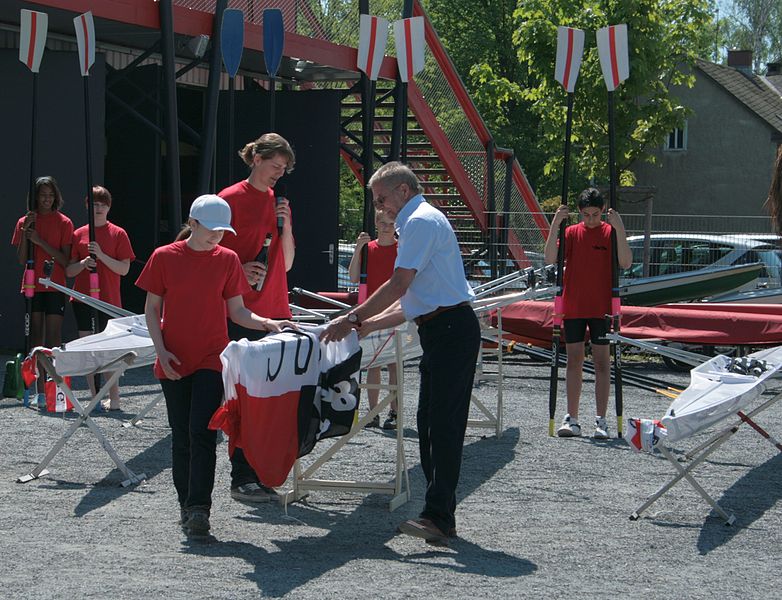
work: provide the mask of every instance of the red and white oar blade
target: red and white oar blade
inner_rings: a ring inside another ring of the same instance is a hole
[[[360,36],[357,61],[357,66],[371,80],[377,80],[384,55],[388,36],[388,20],[378,16],[360,14]]]
[[[629,75],[629,58],[627,28],[626,23],[602,28],[597,31],[597,43],[602,72],[609,92],[615,90]]]
[[[89,11],[78,16],[73,19],[78,46],[79,58],[79,65],[82,76],[88,76],[91,67],[95,61],[95,37],[93,17],[91,11]]]
[[[420,72],[424,68],[425,54],[424,17],[412,17],[394,22],[394,33],[397,56],[398,68],[401,81],[406,82],[410,81],[416,73]]]
[[[48,16],[46,13],[22,9],[20,21],[20,36],[19,59],[34,73],[38,73],[44,51],[48,26]]]
[[[572,93],[574,90],[582,61],[585,34],[583,30],[560,26],[557,35],[557,50],[555,70],[555,78],[565,89],[568,93]]]

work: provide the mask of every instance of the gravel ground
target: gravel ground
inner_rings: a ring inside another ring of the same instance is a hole
[[[131,469],[148,477],[141,485],[121,488],[122,475],[86,426],[79,429],[50,464],[50,474],[23,485],[16,478],[31,471],[74,418],[39,414],[10,398],[0,402],[0,502],[4,508],[0,517],[0,596],[10,598],[352,598],[498,598],[559,597],[566,594],[656,598],[771,597],[777,595],[782,486],[782,454],[746,427],[695,472],[702,484],[738,520],[727,528],[688,484],[679,484],[634,523],[627,516],[674,473],[662,457],[635,454],[623,440],[559,439],[547,436],[548,366],[515,356],[506,366],[504,428],[499,438],[489,429],[469,428],[466,440],[457,514],[459,538],[443,549],[394,532],[399,521],[416,516],[422,505],[424,485],[418,458],[414,416],[417,385],[415,364],[406,369],[405,445],[414,499],[390,514],[387,495],[316,491],[299,504],[248,506],[230,499],[226,443],[219,446],[212,524],[215,540],[209,543],[187,541],[178,525],[178,509],[170,472],[170,438],[163,402],[136,428],[120,427],[160,391],[148,367],[129,371],[121,381],[124,413],[96,416],[95,421]],[[349,480],[391,480],[396,438],[374,429],[358,434],[325,469],[321,476]],[[625,387],[625,416],[661,417],[670,401],[659,394]],[[654,363],[637,362],[631,368],[681,385],[689,380]],[[592,419],[592,378],[586,377],[581,423]],[[486,405],[496,401],[497,384],[484,382],[475,392]],[[760,417],[760,423],[780,422],[780,408],[773,408]],[[304,462],[309,463],[331,443],[323,441]],[[706,438],[702,434],[675,449],[686,450]]]

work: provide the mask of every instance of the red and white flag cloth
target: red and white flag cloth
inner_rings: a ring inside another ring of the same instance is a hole
[[[357,66],[371,80],[377,80],[384,55],[387,42],[389,22],[385,18],[364,14],[360,14],[360,34],[358,51]]]
[[[268,336],[254,343],[245,339],[230,343],[221,354],[226,401],[213,415],[209,428],[223,430],[229,437],[229,452],[240,446],[248,461],[266,486],[281,486],[297,458],[310,452],[318,440],[346,434],[352,428],[359,402],[358,373],[360,369],[361,350],[355,331],[340,342],[321,343],[318,337],[321,327],[299,332],[287,331]]]
[[[628,420],[628,431],[626,436],[629,441],[631,447],[638,452],[644,452],[653,453],[655,447],[661,440],[667,436],[667,432],[665,428],[659,420],[632,418]]]
[[[22,9],[20,20],[20,36],[19,59],[22,62],[34,73],[38,73],[45,47],[48,25],[48,16],[46,13]]]
[[[608,91],[614,91],[629,75],[629,58],[627,28],[626,23],[602,28],[597,31],[597,44],[601,67]]]
[[[585,34],[583,30],[567,27],[559,26],[557,34],[557,50],[555,70],[555,78],[565,89],[568,93],[572,93],[574,90],[582,62]]]
[[[419,16],[395,21],[393,25],[399,75],[402,82],[409,82],[413,77],[424,68],[425,54],[424,18]]]
[[[93,17],[91,10],[78,16],[73,19],[78,46],[79,58],[79,65],[82,76],[88,76],[91,67],[95,61],[95,37]]]

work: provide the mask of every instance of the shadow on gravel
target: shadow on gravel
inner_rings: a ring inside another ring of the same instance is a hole
[[[749,527],[782,499],[782,454],[777,453],[774,457],[748,472],[723,493],[717,501],[729,514],[735,510],[736,522],[731,526],[726,526],[721,518],[711,512],[704,523],[697,544],[699,554],[704,555],[727,543],[742,530]]]
[[[124,489],[120,484],[125,478],[121,471],[115,467],[107,476],[93,485],[88,493],[84,495],[74,510],[74,516],[79,517],[83,516],[94,510],[106,505],[117,498],[135,490],[137,486],[130,486]],[[151,479],[167,468],[171,467],[170,449],[171,443],[169,434],[131,459],[124,462],[134,473],[145,473],[147,480]]]
[[[215,557],[233,557],[246,560],[255,570],[245,576],[255,583],[264,596],[281,597],[333,570],[347,568],[356,569],[365,574],[364,561],[377,560],[399,561],[465,573],[474,573],[486,577],[506,578],[524,576],[535,572],[538,567],[531,561],[499,551],[485,549],[473,542],[460,538],[453,540],[447,548],[428,546],[422,539],[419,546],[424,550],[413,554],[401,554],[387,545],[396,535],[396,522],[416,517],[421,503],[423,476],[420,465],[410,470],[410,476],[419,490],[417,496],[393,515],[378,514],[379,503],[385,504],[386,496],[368,495],[351,513],[346,515],[301,504],[290,505],[289,510],[294,518],[308,525],[328,532],[322,537],[303,536],[292,540],[273,541],[279,552],[270,552],[246,542],[226,541],[208,544],[186,542],[183,549],[185,553]],[[462,501],[514,459],[520,433],[518,427],[504,430],[503,437],[478,440],[464,447],[464,463],[480,464],[480,468],[463,468],[457,495]],[[397,582],[415,594],[416,584]],[[268,514],[261,508],[254,513],[268,521]]]

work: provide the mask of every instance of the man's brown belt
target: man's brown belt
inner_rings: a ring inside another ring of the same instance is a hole
[[[438,315],[442,313],[456,308],[470,305],[470,301],[465,301],[458,304],[450,306],[441,306],[430,312],[419,316],[413,319],[416,325],[420,326]]]

